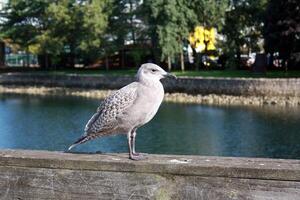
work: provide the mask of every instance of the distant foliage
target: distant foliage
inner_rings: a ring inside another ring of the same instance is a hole
[[[189,14],[190,11],[185,2],[185,0],[172,1],[154,0],[148,0],[149,6],[150,15],[152,18],[152,25],[155,30],[158,37],[158,43],[161,49],[162,59],[164,59],[169,56],[169,57],[174,58],[175,55],[181,51],[182,47],[182,41],[184,38],[188,38],[189,30],[189,21],[191,20]]]
[[[19,44],[21,48],[36,54],[48,55],[55,56],[65,54],[69,54],[71,65],[74,64],[75,55],[88,55],[97,52],[101,43],[102,36],[107,26],[109,10],[110,0],[80,0],[67,0],[53,1],[35,0],[29,1],[19,0],[10,0],[4,10],[6,20],[2,21],[2,38],[11,38],[13,42]]]
[[[174,59],[178,54],[182,53],[183,46],[183,42],[187,40],[189,36],[189,33],[193,32],[195,27],[199,25],[210,28],[211,27],[222,27],[224,22],[223,17],[225,15],[225,11],[228,6],[228,1],[210,0],[204,0],[187,1],[183,0],[171,1],[157,0],[149,0],[145,1],[148,8],[149,13],[150,17],[149,21],[153,31],[157,36],[158,44],[161,50],[161,57],[163,60],[169,57],[169,58]]]
[[[182,71],[187,58],[186,50],[189,44],[202,44],[204,50],[199,53],[193,53],[194,61],[193,67],[198,69],[201,63],[211,49],[216,58],[221,56],[221,62],[215,66],[226,65],[237,67],[241,64],[242,56],[249,55],[253,52],[279,53],[284,64],[300,63],[300,7],[299,0],[159,0],[61,0],[57,1],[35,0],[8,0],[8,4],[0,14],[0,39],[19,50],[39,55],[39,61],[42,65],[50,66],[52,62],[58,66],[74,66],[74,62],[87,65],[100,61],[103,65],[103,58],[105,58],[106,68],[109,69],[109,58],[113,64],[125,65],[125,58],[129,58],[131,66],[139,66],[142,61],[149,60],[156,62],[167,62],[169,69],[180,64]],[[205,34],[201,34],[200,41],[189,42],[189,35],[194,32],[196,27],[203,27],[203,30],[216,30],[216,34],[211,44],[203,38]]]
[[[38,43],[37,38],[40,35],[48,28],[49,23],[47,23],[46,11],[49,4],[42,0],[29,1],[15,0],[10,0],[2,12],[1,31],[1,37],[10,39],[14,43],[24,48],[28,48],[30,44],[31,45]]]
[[[289,64],[285,62],[292,59],[293,59],[293,54],[300,51],[300,5],[299,0],[288,0],[284,1],[278,0],[270,0],[267,8],[265,22],[264,30],[265,46],[265,50],[270,53],[279,52],[280,57],[284,60],[283,64]],[[299,52],[298,56],[294,54],[294,59],[298,60],[298,66],[300,63],[300,58]]]
[[[205,28],[209,28],[213,27],[218,29],[219,30],[222,28],[225,22],[224,20],[225,14],[228,11],[229,7],[230,0],[191,0],[190,3],[190,9],[191,7],[193,13],[194,25],[201,25],[205,27]]]
[[[233,0],[231,4],[226,13],[225,18],[225,24],[223,27],[222,32],[226,38],[224,48],[224,53],[228,53],[230,58],[235,60],[235,65],[238,66],[242,49],[243,46],[249,52],[243,52],[246,54],[252,51],[259,51],[259,40],[262,39],[262,33],[265,11],[267,4],[267,0],[243,0],[245,1]]]

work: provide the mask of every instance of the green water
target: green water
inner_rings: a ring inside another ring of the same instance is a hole
[[[286,108],[271,106],[267,107],[228,107],[164,103],[153,120],[142,128],[138,129],[137,142],[137,150],[142,152],[162,154],[186,154],[220,156],[266,157],[273,158],[285,158],[300,159],[300,107]],[[44,97],[0,95],[0,148],[63,151],[82,134],[85,124],[94,112],[101,101],[75,97]],[[118,135],[98,139],[76,147],[73,151],[86,152],[127,152],[127,145],[126,136]]]

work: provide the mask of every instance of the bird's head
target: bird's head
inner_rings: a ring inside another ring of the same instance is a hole
[[[149,82],[150,81],[154,82],[158,81],[163,78],[169,77],[172,78],[176,78],[176,76],[172,74],[167,72],[163,69],[157,65],[152,63],[144,63],[146,64],[142,64],[138,71],[137,75],[137,79],[140,81],[145,81]]]

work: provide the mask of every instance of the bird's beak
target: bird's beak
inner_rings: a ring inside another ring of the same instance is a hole
[[[168,73],[167,73],[163,76],[166,78],[168,78],[177,79],[177,78],[174,74]]]

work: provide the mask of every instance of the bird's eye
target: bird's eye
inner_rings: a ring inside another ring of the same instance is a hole
[[[151,69],[152,72],[156,72],[158,70],[154,69]]]

